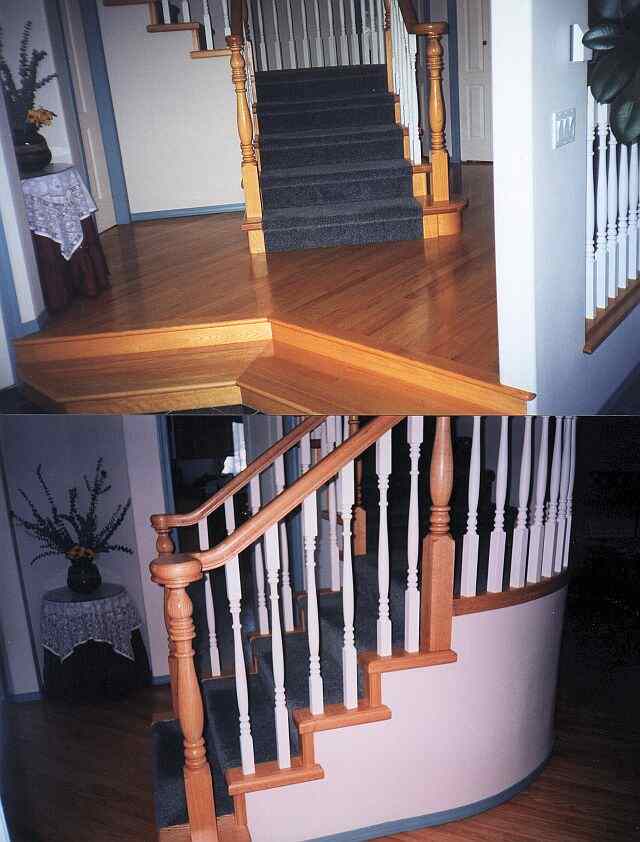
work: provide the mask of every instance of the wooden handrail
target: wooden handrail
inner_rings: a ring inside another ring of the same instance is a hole
[[[248,521],[243,524],[215,547],[205,552],[193,552],[190,557],[199,559],[203,571],[209,571],[222,566],[261,537],[269,527],[278,522],[304,501],[308,495],[324,485],[349,462],[356,458],[375,442],[386,432],[402,420],[406,416],[378,416],[372,420],[352,437],[325,457],[289,487],[265,506]]]
[[[398,0],[398,5],[402,14],[404,22],[408,32],[416,35],[433,36],[442,36],[448,32],[448,24],[445,22],[435,22],[423,23],[419,22],[412,0]]]
[[[282,455],[301,440],[306,434],[310,433],[324,422],[326,416],[312,416],[303,421],[287,434],[262,453],[223,487],[199,507],[191,512],[182,514],[155,514],[151,516],[151,524],[156,531],[164,533],[169,529],[194,525],[220,508],[229,497],[233,495],[250,482],[253,477],[270,467],[278,457]]]

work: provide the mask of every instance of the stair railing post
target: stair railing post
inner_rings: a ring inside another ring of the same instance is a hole
[[[516,524],[513,537],[510,576],[510,588],[521,588],[525,586],[527,554],[529,534],[527,519],[531,480],[531,444],[532,416],[526,416],[521,459],[519,485],[518,510]]]
[[[168,591],[164,588],[164,615],[165,625],[167,632],[168,654],[168,663],[172,704],[172,709],[175,716],[178,717],[178,696],[177,663],[171,638],[169,624],[169,619],[167,603],[168,597]],[[156,544],[156,549],[159,558],[170,561],[170,556],[175,553],[175,546],[170,534],[170,530],[154,522],[153,527],[157,533]]]
[[[363,466],[362,459],[360,456],[355,462],[355,503],[353,512],[354,522],[353,532],[354,536],[354,545],[353,550],[355,555],[364,555],[367,551],[366,518],[366,512],[363,505]],[[358,431],[360,427],[359,418],[357,415],[350,415],[348,424],[349,426],[349,437],[354,436]]]
[[[327,486],[329,529],[329,545],[331,590],[339,593],[341,584],[340,571],[340,558],[338,540],[337,505],[337,477],[334,477]],[[328,416],[325,423],[327,452],[331,452],[337,445],[336,421],[335,416]]]
[[[497,471],[495,521],[490,538],[490,546],[487,591],[495,593],[502,592],[503,586],[504,566],[506,542],[505,521],[505,510],[508,474],[508,446],[509,416],[501,416],[500,437]]]
[[[461,581],[461,597],[472,597],[476,595],[477,589],[477,576],[479,545],[478,522],[478,512],[481,460],[481,417],[477,416],[473,418],[473,430],[468,483],[468,510],[466,531],[463,537]]]
[[[455,543],[450,531],[450,501],[453,484],[453,458],[450,417],[441,416],[436,419],[436,430],[430,466],[430,493],[432,502],[430,518],[430,530],[423,542],[422,560],[421,607],[421,624],[420,634],[422,651],[439,651],[451,649]]]
[[[290,559],[286,521],[282,519],[279,524],[279,541],[281,556],[281,585],[284,626],[285,632],[291,632],[294,628],[293,602],[290,575]],[[274,466],[275,470],[275,479],[276,495],[280,495],[284,491],[286,483],[285,478],[284,460],[282,454],[276,458]],[[282,436],[282,428],[279,435]]]
[[[553,453],[549,489],[549,499],[547,504],[545,532],[544,532],[542,577],[549,578],[553,575],[554,565],[554,556],[556,548],[556,539],[558,527],[558,509],[561,473],[562,449],[563,420],[561,416],[556,416],[555,421]]]
[[[531,520],[527,570],[527,583],[536,583],[540,581],[542,573],[543,553],[545,526],[544,522],[548,464],[548,439],[549,417],[545,415],[542,419],[542,428],[536,473],[535,498]]]
[[[567,504],[567,518],[565,532],[564,547],[562,563],[562,570],[567,569],[569,564],[569,555],[572,527],[573,505],[573,497],[575,477],[576,453],[576,429],[577,419],[575,415],[570,418],[571,424],[570,446],[571,450],[571,457],[569,485]]]
[[[356,709],[358,705],[357,680],[357,653],[355,645],[354,624],[354,594],[352,560],[352,536],[351,531],[352,513],[354,502],[354,462],[350,461],[341,471],[340,494],[340,510],[343,523],[343,607],[344,629],[342,656],[343,678],[343,703],[346,709]]]
[[[560,485],[560,492],[558,506],[558,524],[554,556],[553,573],[558,574],[562,572],[566,534],[571,463],[571,432],[572,424],[570,416],[564,419],[563,434],[562,457]]]
[[[263,551],[263,542],[262,538],[256,541],[254,545],[254,578],[256,585],[256,596],[258,620],[258,630],[261,635],[269,635],[269,620],[265,594],[265,581]],[[250,507],[252,516],[256,515],[260,509],[261,504],[260,483],[259,474],[250,479],[249,494]]]
[[[392,459],[392,435],[390,429],[380,437],[376,444],[376,469],[380,494],[379,509],[378,571],[378,584],[379,596],[377,630],[377,654],[382,657],[392,655],[392,628],[389,609],[389,586],[390,582],[389,561],[388,516],[388,490]]]
[[[431,141],[431,159],[432,171],[431,176],[433,201],[448,201],[450,197],[449,182],[449,159],[446,146],[445,131],[446,115],[443,88],[443,55],[442,36],[447,33],[448,28],[446,24],[431,24],[427,39],[427,73],[429,84],[429,105],[428,109]]]
[[[319,616],[316,583],[316,564],[315,557],[318,526],[317,499],[315,490],[303,501],[302,508],[304,523],[304,543],[307,586],[307,620],[309,651],[309,688],[310,708],[312,715],[319,715],[324,714],[323,683],[320,666],[319,647]]]
[[[213,575],[205,573],[204,578],[205,605],[209,635],[209,648],[211,676],[219,676],[221,673],[221,666],[216,629],[215,608],[213,598]],[[208,528],[208,520],[205,518],[198,523],[199,545],[201,551],[207,551],[210,547]]]
[[[254,222],[262,222],[262,204],[256,155],[254,145],[254,127],[247,96],[247,79],[245,59],[243,53],[243,39],[237,35],[231,35],[226,39],[231,52],[230,62],[232,73],[232,79],[236,95],[237,122],[242,158],[241,168],[247,220]],[[265,253],[263,230],[249,230],[249,244],[251,253]]]
[[[203,842],[218,842],[218,834],[211,771],[207,760],[204,736],[204,707],[195,667],[192,644],[195,634],[193,619],[193,606],[186,589],[188,585],[201,579],[203,574],[200,562],[193,558],[178,562],[161,557],[150,564],[152,581],[163,586],[168,593],[166,600],[166,611],[170,636],[177,665],[178,707],[177,713],[183,737],[184,759],[183,773],[191,838]]]
[[[407,580],[407,585],[405,593],[404,630],[404,647],[407,652],[419,652],[420,593],[418,586],[418,567],[420,538],[419,531],[419,502],[418,497],[419,463],[420,450],[423,439],[424,418],[420,416],[409,416],[407,420],[407,436],[409,445],[410,465],[410,495],[408,519],[407,548],[408,565]]]

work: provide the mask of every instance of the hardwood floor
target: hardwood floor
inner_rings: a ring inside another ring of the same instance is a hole
[[[18,373],[35,399],[67,411],[166,411],[242,401],[264,411],[357,411],[365,413],[404,411],[464,413],[491,412],[522,414],[530,396],[499,384],[491,166],[468,165],[463,189],[470,199],[462,234],[444,238],[250,256],[238,213],[156,221],[116,227],[101,236],[112,275],[112,287],[95,300],[77,300],[42,331],[15,342]],[[317,377],[319,356],[326,362],[331,377],[321,389]],[[356,407],[357,383],[369,379],[369,392],[364,388]],[[293,378],[287,374],[293,362],[302,368]],[[350,378],[344,366],[345,359],[354,369]],[[380,405],[380,396],[389,396],[388,405]],[[296,392],[296,400],[288,405],[288,394]]]
[[[155,838],[150,789],[148,724],[156,711],[167,710],[167,688],[151,688],[124,702],[73,707],[43,702],[2,706],[2,793],[13,842],[147,842]],[[525,792],[500,807],[464,821],[387,837],[387,842],[573,842],[629,842],[640,837],[640,726],[637,715],[640,703],[639,666],[622,669],[600,661],[585,668],[586,655],[565,636],[557,717],[557,740],[554,755],[539,779]]]

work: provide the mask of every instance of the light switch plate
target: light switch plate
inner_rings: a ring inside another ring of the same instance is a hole
[[[576,108],[571,108],[553,113],[553,133],[552,140],[553,148],[556,149],[575,141],[576,123]]]

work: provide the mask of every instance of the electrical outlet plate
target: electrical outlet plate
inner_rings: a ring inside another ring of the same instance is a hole
[[[574,107],[553,113],[553,126],[552,143],[554,150],[575,141],[576,125],[576,110]]]

